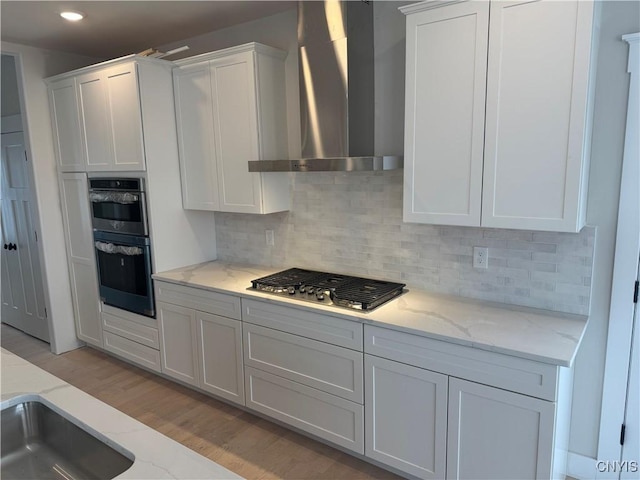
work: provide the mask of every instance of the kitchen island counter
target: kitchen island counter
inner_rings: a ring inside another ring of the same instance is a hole
[[[130,458],[131,454],[135,457],[131,467],[115,478],[120,479],[236,479],[242,478],[216,463],[202,456],[86,393],[6,350],[2,349],[1,362],[1,389],[2,409],[27,401],[39,401],[61,414],[79,427],[92,434],[119,452]]]
[[[157,280],[255,299],[369,324],[480,349],[560,366],[571,366],[587,326],[588,317],[445,295],[435,294],[407,286],[407,292],[368,313],[338,307],[313,304],[257,291],[251,289],[251,280],[274,273],[278,269],[234,264],[217,261],[213,261],[154,274],[153,278]]]

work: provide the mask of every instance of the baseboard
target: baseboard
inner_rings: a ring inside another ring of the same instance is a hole
[[[597,473],[596,466],[596,459],[592,458],[572,452],[568,452],[567,467],[567,476],[572,477],[578,480],[591,480],[595,478]]]

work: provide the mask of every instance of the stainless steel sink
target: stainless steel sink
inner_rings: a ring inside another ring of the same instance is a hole
[[[124,472],[133,464],[131,460],[100,440],[80,428],[42,403],[35,401],[29,401],[9,407],[1,411],[1,444],[0,473],[3,480],[16,479],[111,479]]]

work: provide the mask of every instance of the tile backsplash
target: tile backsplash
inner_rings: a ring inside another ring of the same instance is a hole
[[[301,267],[403,282],[412,287],[434,292],[577,314],[589,314],[595,231],[594,227],[586,227],[578,234],[410,224],[402,222],[402,170],[386,172],[312,173],[292,174],[292,211],[262,216],[242,214],[215,213],[218,256],[220,260],[279,268]],[[489,247],[488,269],[482,270],[472,268],[473,246]],[[265,230],[274,230],[275,246],[266,245]]]

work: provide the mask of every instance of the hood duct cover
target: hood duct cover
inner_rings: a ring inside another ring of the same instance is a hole
[[[373,37],[373,4],[361,1],[302,1],[298,3],[298,26],[301,136],[302,160],[289,160],[249,161],[249,172],[295,171],[358,171],[395,169],[403,166],[402,156],[374,156],[374,60]]]

